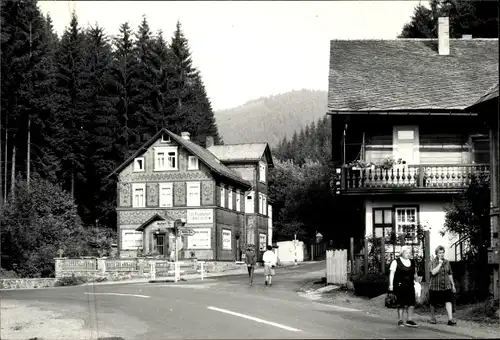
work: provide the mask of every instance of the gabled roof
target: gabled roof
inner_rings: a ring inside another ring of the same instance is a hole
[[[250,188],[251,184],[237,175],[234,171],[222,164],[213,154],[202,147],[189,140],[187,140],[172,132],[164,128],[148,141],[136,152],[125,161],[107,177],[119,173],[135,159],[143,153],[160,138],[163,133],[166,133],[181,146],[194,155],[213,172],[230,180],[248,188]]]
[[[152,217],[142,224],[137,228],[136,227],[136,231],[143,231],[151,224],[157,221],[164,221],[166,220],[171,222],[176,221],[172,218],[167,216],[167,218],[166,219],[158,214],[156,214],[152,216]]]
[[[498,81],[499,66],[498,39],[450,39],[450,55],[439,55],[437,51],[437,39],[398,39],[396,40],[332,40],[330,46],[330,60],[328,106],[329,112],[342,111],[415,110],[461,110],[471,105],[489,89],[490,85]]]
[[[268,163],[269,167],[273,167],[274,165],[270,149],[268,143],[249,143],[245,144],[237,144],[215,145],[206,149],[213,154],[220,160],[227,163],[234,162],[254,162],[260,161],[263,155],[265,155]]]

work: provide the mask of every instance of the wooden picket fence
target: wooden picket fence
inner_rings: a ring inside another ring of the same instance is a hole
[[[347,254],[347,250],[343,249],[344,250],[326,250],[326,274],[327,284],[343,285],[347,284],[348,271],[347,265],[348,261]]]

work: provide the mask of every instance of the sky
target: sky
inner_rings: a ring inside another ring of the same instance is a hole
[[[351,1],[48,1],[39,1],[39,6],[44,14],[50,13],[57,33],[61,35],[69,23],[71,12],[75,10],[80,24],[84,27],[98,23],[111,36],[118,34],[119,25],[127,21],[135,30],[145,14],[153,32],[162,30],[165,38],[169,41],[179,19],[190,47],[194,66],[200,71],[214,111],[241,105],[252,99],[303,89],[327,90],[329,63],[329,41],[333,39],[395,39],[405,23],[409,22],[415,6],[420,2],[426,5],[428,1]]]

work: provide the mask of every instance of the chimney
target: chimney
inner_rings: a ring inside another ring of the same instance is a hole
[[[190,133],[188,132],[181,132],[181,137],[186,140],[190,140]]]
[[[206,148],[208,148],[214,146],[214,138],[211,136],[207,136],[206,139]]]
[[[464,35],[462,35],[462,39],[465,40],[470,40],[472,39],[472,35],[468,34]]]
[[[449,17],[439,17],[438,20],[438,47],[439,55],[449,55],[450,51],[449,44]]]

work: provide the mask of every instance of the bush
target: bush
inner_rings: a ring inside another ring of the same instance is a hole
[[[56,281],[55,286],[73,286],[82,284],[87,282],[87,278],[82,276],[77,276],[73,275],[70,277],[65,277],[61,278]]]
[[[364,296],[370,298],[376,297],[385,293],[387,293],[389,284],[389,276],[377,273],[370,273],[356,276],[352,279],[356,295],[360,296]]]

